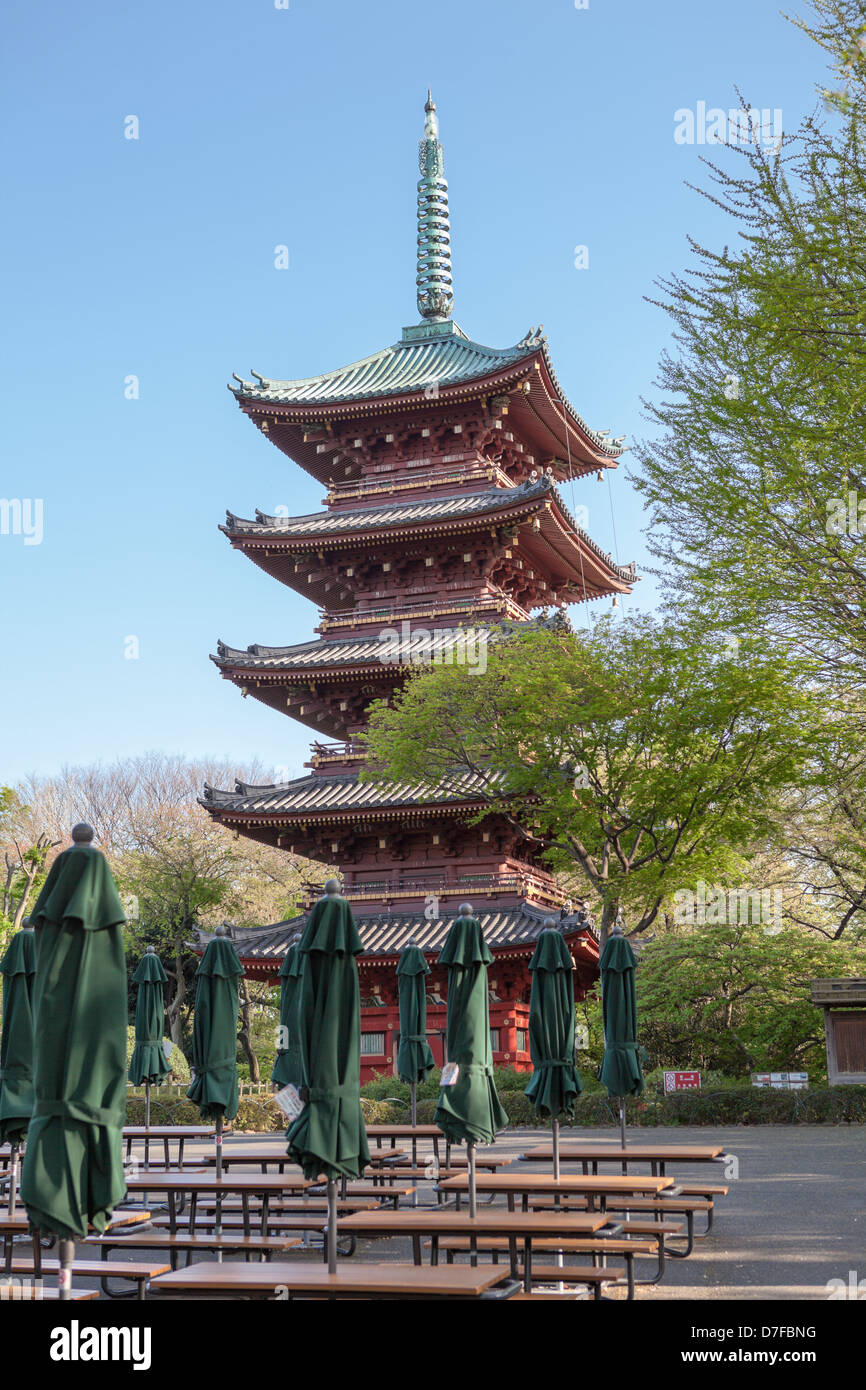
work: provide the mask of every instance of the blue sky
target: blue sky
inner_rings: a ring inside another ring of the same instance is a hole
[[[720,246],[730,234],[719,212],[685,186],[701,179],[701,147],[674,142],[676,110],[736,106],[735,85],[751,105],[782,110],[786,130],[814,106],[821,56],[770,0],[592,0],[580,11],[568,0],[448,0],[426,7],[401,0],[292,0],[285,10],[268,0],[149,0],[143,5],[18,3],[6,8],[2,82],[6,211],[0,230],[4,305],[2,497],[43,501],[42,543],[0,533],[5,667],[0,708],[0,780],[153,749],[301,769],[311,733],[223,683],[208,659],[218,636],[236,646],[306,640],[317,611],[232,551],[217,528],[226,511],[319,510],[324,490],[264,440],[241,415],[224,385],[233,371],[291,378],[333,368],[391,343],[413,321],[416,156],[428,83],[437,102],[450,189],[456,321],[476,341],[506,347],[543,321],[563,390],[592,426],[635,437],[643,432],[639,397],[652,395],[657,360],[671,333],[666,317],[643,301],[656,279],[688,263],[687,235]],[[581,482],[572,499],[589,507],[589,531],[622,560],[646,561],[642,511],[622,467],[611,483]],[[638,588],[641,606],[651,606],[657,589],[649,578]],[[274,247],[289,246],[289,270],[274,269]],[[574,269],[575,246],[589,247],[589,269]],[[139,399],[125,399],[125,380],[139,377]],[[139,139],[125,139],[126,117],[138,117]],[[126,638],[138,638],[139,658],[125,658]]]

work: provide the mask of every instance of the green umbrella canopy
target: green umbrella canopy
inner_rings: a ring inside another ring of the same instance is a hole
[[[36,959],[36,943],[34,930],[23,929],[13,936],[0,964],[0,972],[3,976],[3,1015],[0,1033],[0,1143],[21,1143],[27,1130],[34,1104],[33,1075],[34,1043],[32,998]]]
[[[539,1116],[554,1118],[562,1114],[572,1114],[575,1100],[582,1088],[574,1063],[575,1029],[573,961],[561,933],[553,927],[540,932],[529,967],[532,974],[529,1027],[530,1050],[533,1067],[533,1075],[525,1091]]]
[[[195,1075],[186,1096],[198,1105],[203,1120],[233,1119],[238,1111],[237,1032],[239,978],[245,973],[231,941],[225,935],[217,935],[209,942],[196,973],[193,1037],[193,1066]]]
[[[297,1088],[303,1084],[303,1079],[297,1010],[299,999],[299,989],[304,957],[298,952],[298,943],[294,942],[288,949],[280,971],[281,984],[280,1005],[280,1024],[287,1046],[277,1050],[271,1076],[271,1081],[281,1087],[291,1084]]]
[[[609,1096],[640,1095],[644,1088],[640,1057],[642,1051],[637,1042],[637,1015],[635,985],[635,958],[629,942],[620,934],[612,934],[605,945],[600,962],[605,1050],[598,1078],[606,1086]]]
[[[162,1045],[164,1026],[164,986],[167,981],[167,975],[157,955],[149,950],[142,958],[133,976],[133,983],[138,986],[135,1017],[135,1042],[128,1072],[129,1081],[138,1086],[147,1082],[158,1085],[169,1074],[170,1068]]]
[[[93,837],[89,827],[75,828],[73,847],[60,854],[52,866],[29,920],[36,929],[37,964],[33,996],[35,1040],[35,1101],[22,1173],[21,1195],[33,1226],[67,1239],[84,1238],[89,1223],[98,1233],[104,1230],[114,1207],[125,1195],[121,1132],[125,1117],[127,985],[122,934],[125,916],[108,863],[102,854],[86,841]]]
[[[287,1131],[288,1154],[301,1165],[306,1178],[359,1177],[370,1158],[360,1100],[360,999],[356,956],[364,950],[348,901],[331,894],[315,903],[297,950],[304,959],[298,1001],[299,1035],[303,1073],[309,1091],[306,1106]]]
[[[431,972],[422,950],[416,944],[409,944],[401,952],[397,969],[400,1022],[400,1036],[397,1057],[397,1069],[400,1079],[411,1085],[421,1083],[435,1064],[426,1033],[427,1002],[426,997],[426,976]]]
[[[487,967],[494,959],[484,939],[479,922],[471,915],[462,915],[453,922],[438,962],[447,966],[449,971],[446,1031],[447,1061],[458,1064],[459,1074],[455,1085],[442,1087],[434,1121],[452,1142],[492,1142],[496,1132],[507,1124],[507,1117],[500,1103],[494,1086],[489,1020]]]

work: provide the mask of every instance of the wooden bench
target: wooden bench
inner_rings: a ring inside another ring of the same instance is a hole
[[[169,1271],[170,1264],[148,1264],[137,1262],[125,1262],[111,1268],[117,1278],[132,1281],[137,1287],[133,1290],[141,1301],[145,1299],[146,1285],[152,1278]],[[80,1259],[76,1257],[70,1267],[73,1276],[100,1279],[103,1292],[109,1297],[125,1297],[126,1293],[118,1295],[108,1288],[105,1261]],[[14,1258],[9,1273],[16,1275],[32,1275],[35,1271],[35,1263],[32,1259]],[[60,1267],[59,1260],[42,1260],[42,1273],[56,1274]]]
[[[171,1270],[176,1269],[178,1254],[186,1251],[188,1263],[195,1252],[210,1254],[219,1250],[244,1254],[245,1262],[253,1255],[258,1255],[260,1260],[269,1262],[273,1256],[301,1245],[300,1238],[283,1235],[237,1235],[232,1231],[224,1231],[220,1236],[183,1232],[173,1233],[161,1231],[136,1232],[122,1237],[104,1236],[90,1236],[83,1244],[102,1248],[102,1259],[108,1263],[111,1250],[119,1249],[149,1249],[167,1252]]]
[[[626,1198],[608,1199],[608,1210],[616,1213],[651,1212],[661,1220],[667,1215],[676,1215],[686,1217],[686,1250],[675,1250],[666,1245],[665,1254],[678,1258],[684,1258],[693,1252],[695,1238],[694,1217],[699,1211],[707,1215],[707,1228],[701,1235],[707,1235],[711,1229],[713,1204],[712,1200],[676,1197],[668,1198]],[[560,1206],[562,1210],[585,1211],[589,1209],[585,1198],[574,1197],[561,1198]],[[534,1210],[549,1210],[554,1204],[553,1199],[541,1197],[530,1200],[530,1204]]]
[[[655,1242],[630,1239],[603,1237],[604,1238],[558,1240],[554,1238],[544,1238],[533,1243],[537,1252],[562,1252],[566,1254],[589,1254],[593,1256],[593,1267],[604,1268],[595,1262],[599,1259],[604,1261],[609,1254],[624,1259],[629,1300],[633,1299],[636,1282],[634,1275],[634,1259],[640,1257],[654,1257],[658,1254]],[[466,1238],[449,1238],[440,1241],[440,1251],[445,1253],[447,1264],[453,1263],[454,1254],[471,1254],[471,1241]],[[491,1253],[496,1265],[500,1253],[508,1253],[508,1241],[502,1237],[476,1241],[477,1253]],[[533,1278],[537,1274],[534,1267]],[[658,1282],[646,1280],[641,1282]]]
[[[27,1286],[5,1283],[0,1277],[0,1303],[22,1301],[59,1301],[59,1290],[55,1288],[44,1289],[35,1285]],[[99,1290],[89,1290],[71,1289],[69,1295],[69,1301],[91,1301],[99,1298]]]
[[[613,1267],[555,1265],[551,1266],[532,1264],[531,1271],[532,1282],[546,1284],[554,1283],[577,1284],[588,1284],[592,1290],[594,1301],[601,1301],[603,1284],[620,1283],[625,1275],[625,1269]],[[524,1269],[520,1268],[517,1273],[522,1277]],[[628,1297],[634,1297],[632,1288]]]

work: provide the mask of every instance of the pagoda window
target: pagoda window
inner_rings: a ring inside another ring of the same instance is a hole
[[[526,1029],[517,1028],[516,1031],[516,1049],[518,1053],[525,1053],[528,1049],[528,1035]]]
[[[361,1032],[361,1056],[383,1056],[385,1052],[385,1034],[382,1032]]]
[[[500,1050],[500,1028],[490,1028],[490,1037],[491,1049],[493,1053],[498,1053]]]

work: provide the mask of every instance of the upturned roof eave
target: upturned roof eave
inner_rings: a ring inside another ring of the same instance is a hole
[[[314,402],[295,402],[272,399],[272,394],[249,389],[229,387],[242,410],[248,414],[255,412],[280,420],[284,426],[303,427],[315,422],[368,417],[373,414],[397,413],[421,408],[428,414],[443,406],[502,391],[525,378],[531,382],[536,372],[543,373],[546,394],[560,404],[578,440],[591,456],[589,460],[580,460],[581,471],[588,471],[593,466],[614,466],[623,452],[621,447],[607,442],[585,422],[561,390],[552,362],[545,339],[524,356],[495,370],[450,382],[440,381],[436,400],[432,401],[422,385],[405,391],[363,394],[347,399],[338,398]],[[544,427],[556,437],[551,422],[544,422]],[[310,454],[299,440],[299,452]],[[561,415],[557,412],[553,421],[562,423]]]

